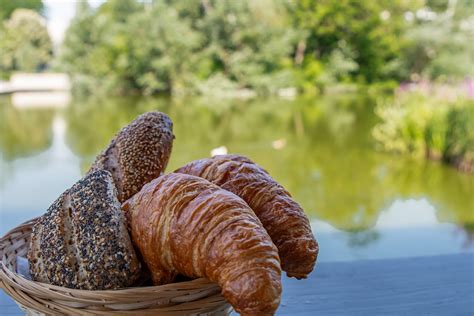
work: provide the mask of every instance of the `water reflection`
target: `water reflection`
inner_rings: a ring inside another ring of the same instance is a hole
[[[33,108],[37,109],[42,108],[59,108],[66,107],[69,103],[71,97],[69,91],[48,91],[46,92],[16,92],[11,95],[11,104],[16,108],[20,108],[24,109]]]
[[[398,199],[381,211],[375,226],[365,230],[351,230],[341,231],[327,223],[316,219],[312,223],[313,230],[318,233],[318,239],[322,247],[319,260],[324,261],[339,261],[363,259],[375,259],[400,257],[429,256],[443,254],[453,254],[468,251],[473,251],[472,235],[457,225],[450,223],[440,223],[437,217],[437,210],[425,199]]]
[[[438,242],[455,250],[465,244],[472,245],[474,221],[474,177],[456,171],[440,164],[374,152],[370,131],[376,120],[372,110],[373,102],[369,96],[359,95],[327,98],[288,100],[274,99],[243,101],[232,100],[140,98],[74,100],[67,108],[55,110],[16,110],[4,100],[0,102],[4,116],[1,129],[2,174],[6,174],[7,166],[16,165],[13,172],[9,169],[8,180],[2,176],[2,221],[15,221],[14,210],[20,210],[31,217],[33,213],[40,214],[66,185],[73,182],[87,169],[97,153],[106,145],[117,130],[143,111],[156,110],[167,112],[175,123],[176,139],[168,171],[173,170],[191,160],[208,156],[211,150],[224,146],[230,152],[237,152],[247,155],[262,165],[293,194],[313,220],[313,225],[325,242],[334,245],[339,243],[346,255],[326,249],[323,255],[331,259],[347,256],[354,258],[386,253],[379,245],[400,243],[404,236],[414,236],[432,245],[423,247],[407,242],[397,251],[410,253],[435,251]],[[52,178],[56,182],[39,189],[27,183],[36,181],[49,183]],[[35,203],[21,200],[25,186],[30,189],[28,194]],[[452,231],[463,232],[454,236]],[[54,125],[54,142],[51,132]],[[38,138],[47,140],[38,143]]]
[[[6,98],[0,99],[1,122],[0,129],[0,151],[2,156],[2,160],[10,161],[22,157],[33,155],[47,149],[51,144],[52,138],[51,125],[54,114],[54,110],[48,109],[18,109],[6,104]]]
[[[13,221],[17,224],[22,221],[39,215],[68,187],[74,183],[81,175],[78,165],[79,160],[75,154],[73,154],[65,142],[66,123],[61,115],[55,113],[52,123],[51,129],[52,133],[51,146],[42,152],[26,157],[18,158],[12,161],[1,161],[1,179],[3,184],[0,188],[1,211],[0,211],[2,231],[7,227],[11,228],[14,225],[8,225],[8,221]],[[10,220],[5,219],[10,217]]]

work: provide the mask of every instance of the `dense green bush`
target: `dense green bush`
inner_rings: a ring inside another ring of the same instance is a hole
[[[443,157],[448,161],[457,164],[462,163],[469,164],[474,164],[474,102],[470,101],[469,105],[463,107],[451,109],[447,114],[446,123],[447,127],[445,144],[443,153]],[[466,165],[461,167],[467,168],[470,166]]]
[[[448,100],[415,93],[407,93],[380,101],[376,109],[377,114],[382,121],[373,128],[373,135],[381,149],[386,151],[411,154],[417,156],[426,156],[433,159],[439,159],[465,170],[474,171],[474,100],[459,97],[453,100]]]

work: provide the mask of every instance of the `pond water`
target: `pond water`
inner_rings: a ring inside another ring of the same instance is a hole
[[[474,251],[474,177],[438,163],[376,152],[370,131],[376,122],[373,98],[363,95],[347,95],[292,100],[274,99],[242,101],[229,100],[146,98],[121,98],[74,100],[65,107],[34,107],[15,104],[13,97],[0,97],[1,120],[0,125],[0,204],[1,236],[17,224],[43,213],[59,194],[76,181],[118,130],[140,113],[151,110],[160,110],[170,115],[174,122],[176,138],[168,171],[173,170],[191,160],[209,156],[212,150],[224,146],[228,152],[246,155],[261,165],[276,179],[288,189],[310,217],[314,232],[320,244],[320,261],[332,261],[446,254]]]

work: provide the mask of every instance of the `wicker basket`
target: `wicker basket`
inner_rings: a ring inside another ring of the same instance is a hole
[[[15,300],[20,307],[29,315],[126,315],[130,314],[149,315],[229,315],[231,307],[220,294],[220,288],[215,284],[205,279],[201,279],[158,286],[138,287],[119,290],[94,291],[78,290],[55,286],[28,280],[16,273],[16,256],[26,257],[31,231],[35,218],[13,229],[0,239],[0,287]]]

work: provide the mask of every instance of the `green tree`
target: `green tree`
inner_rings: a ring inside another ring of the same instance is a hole
[[[272,92],[272,90],[293,85],[293,78],[290,69],[292,65],[291,53],[295,44],[302,34],[289,26],[291,19],[282,1],[267,1],[203,1],[201,6],[200,15],[194,15],[192,24],[202,34],[206,40],[202,51],[203,57],[201,76],[205,78],[221,75],[241,87],[252,88],[265,92]]]
[[[15,10],[19,8],[29,9],[37,12],[41,14],[44,8],[42,0],[0,0],[0,20],[2,21],[8,19]]]
[[[93,31],[94,29],[92,11],[87,1],[78,1],[76,4],[76,15],[72,20],[66,32],[60,53],[60,57],[63,63],[63,66],[66,71],[82,73],[88,68],[87,60],[87,56],[90,51],[98,41],[94,37]]]
[[[9,20],[5,21],[3,26],[0,30],[2,40],[0,43],[0,77],[6,77],[11,71],[27,71],[32,72],[41,70],[47,67],[52,58],[52,43],[47,31],[45,23],[42,17],[34,11],[25,9],[17,9],[11,16]]]
[[[378,1],[343,0],[338,1],[326,0],[315,1],[309,0],[298,0],[292,8],[292,15],[296,26],[307,31],[307,37],[298,44],[295,60],[307,67],[315,67],[311,65],[321,59],[330,73],[335,66],[346,65],[335,74],[337,79],[341,79],[345,72],[355,79],[360,78],[368,82],[388,78],[390,64],[399,55],[401,48],[400,36],[404,30],[405,25],[403,13],[411,7],[418,7],[418,1],[390,1],[386,0]]]
[[[79,10],[66,34],[61,59],[65,69],[77,79],[86,78],[87,86],[107,91],[124,92],[137,91],[144,94],[160,92],[201,91],[223,84],[235,88],[253,88],[263,92],[292,84],[291,53],[299,33],[288,27],[290,19],[283,4],[278,1],[253,2],[249,1],[159,1],[145,5],[133,0],[121,1],[110,1],[93,11],[86,7]]]
[[[72,20],[65,34],[64,40],[59,52],[59,59],[62,70],[70,74],[74,83],[74,89],[79,91],[92,90],[97,84],[96,80],[90,76],[97,65],[91,63],[91,55],[99,44],[103,41],[102,36],[102,31],[103,27],[95,23],[95,15],[93,11],[86,0],[81,0],[76,3],[76,15]]]
[[[110,0],[93,10],[83,1],[78,3],[77,14],[67,32],[61,54],[63,69],[71,74],[75,87],[84,87],[86,91],[147,94],[193,92],[208,93],[257,91],[262,94],[271,94],[287,87],[298,87],[304,90],[336,83],[370,83],[382,81],[411,79],[413,74],[423,75],[429,78],[456,79],[472,75],[474,67],[474,47],[469,39],[472,35],[473,3],[469,0],[383,0],[379,1],[359,0],[294,0],[235,1],[231,0],[160,0],[143,2],[136,0]]]
[[[195,82],[196,63],[199,63],[200,56],[198,51],[204,38],[197,31],[192,29],[188,20],[178,18],[178,12],[172,7],[158,3],[149,10],[135,17],[131,22],[131,34],[137,34],[136,39],[130,42],[131,51],[129,62],[134,75],[136,73],[136,84],[137,88],[147,94],[158,92],[176,92],[192,86]]]
[[[472,42],[474,29],[473,25],[474,15],[474,2],[468,0],[448,1],[428,1],[428,6],[417,12],[414,17],[413,24],[404,34],[403,39],[407,46],[400,57],[401,68],[406,70],[405,77],[414,76],[423,76],[429,78],[461,79],[465,76],[474,76],[474,46]]]

